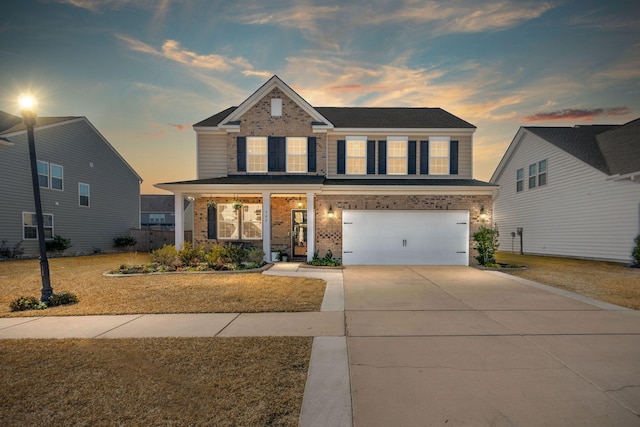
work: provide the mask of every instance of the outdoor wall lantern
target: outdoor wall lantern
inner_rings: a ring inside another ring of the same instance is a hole
[[[335,216],[335,214],[332,208],[332,206],[331,204],[327,213],[328,218],[334,218]]]
[[[488,219],[488,215],[485,210],[485,208],[483,205],[480,209],[480,213],[479,217],[481,221],[485,221]]]
[[[36,124],[36,101],[32,96],[26,95],[21,95],[18,101],[21,109],[23,121],[27,129],[28,145],[29,149],[31,173],[36,215],[36,223],[40,257],[39,259],[42,283],[41,298],[41,302],[48,302],[53,292],[50,282],[49,268],[46,251],[46,246],[44,228],[44,223],[37,166],[37,159],[35,145],[34,128]]]

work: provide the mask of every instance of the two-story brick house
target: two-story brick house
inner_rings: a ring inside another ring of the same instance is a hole
[[[195,124],[197,139],[197,180],[157,184],[158,188],[172,191],[177,199],[194,198],[194,244],[207,246],[230,242],[262,247],[270,260],[272,251],[279,250],[294,258],[311,259],[315,250],[322,256],[329,250],[345,264],[451,264],[468,265],[472,246],[470,237],[485,220],[488,225],[495,186],[472,178],[472,139],[475,126],[439,108],[365,108],[313,107],[277,77],[273,77],[237,107],[231,107]],[[176,211],[176,244],[182,244],[182,212]]]

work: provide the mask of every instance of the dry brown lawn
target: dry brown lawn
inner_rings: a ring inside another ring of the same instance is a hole
[[[626,267],[622,264],[617,263],[552,257],[512,254],[507,252],[498,252],[496,257],[498,262],[519,264],[529,267],[525,270],[507,271],[509,274],[570,291],[603,301],[638,310],[640,309],[640,269]]]
[[[55,307],[40,311],[9,312],[9,302],[21,296],[40,296],[41,280],[38,260],[0,261],[0,317],[113,314],[231,312],[284,312],[319,311],[326,285],[324,281],[316,279],[268,276],[257,273],[237,274],[209,273],[195,273],[129,276],[121,277],[104,277],[103,273],[114,269],[123,264],[135,265],[150,262],[149,254],[124,254],[53,258],[49,260],[51,281],[54,292],[69,291],[78,295],[80,303],[72,305]]]
[[[313,339],[298,337],[269,337],[262,338],[168,338],[107,340],[103,339],[29,340],[0,340],[0,419],[3,426],[268,426],[297,426]]]

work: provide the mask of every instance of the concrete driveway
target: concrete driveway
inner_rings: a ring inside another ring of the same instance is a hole
[[[344,270],[345,310],[354,426],[429,426],[433,425],[474,426],[640,426],[640,312],[525,283],[503,274],[483,271],[468,267],[426,267],[349,267]]]

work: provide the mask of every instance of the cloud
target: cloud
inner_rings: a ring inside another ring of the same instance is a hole
[[[591,120],[600,116],[622,116],[631,113],[631,109],[625,106],[624,107],[602,108],[580,109],[565,109],[548,112],[540,112],[522,119],[528,122],[534,122],[560,120],[573,120],[580,119]]]
[[[186,129],[186,126],[182,124],[175,124],[169,123],[168,125],[171,127],[176,129],[182,131]]]
[[[88,10],[94,13],[100,13],[104,10],[116,10],[128,6],[138,8],[152,9],[159,13],[163,13],[169,5],[169,0],[99,0],[54,0],[60,3],[69,5]]]

